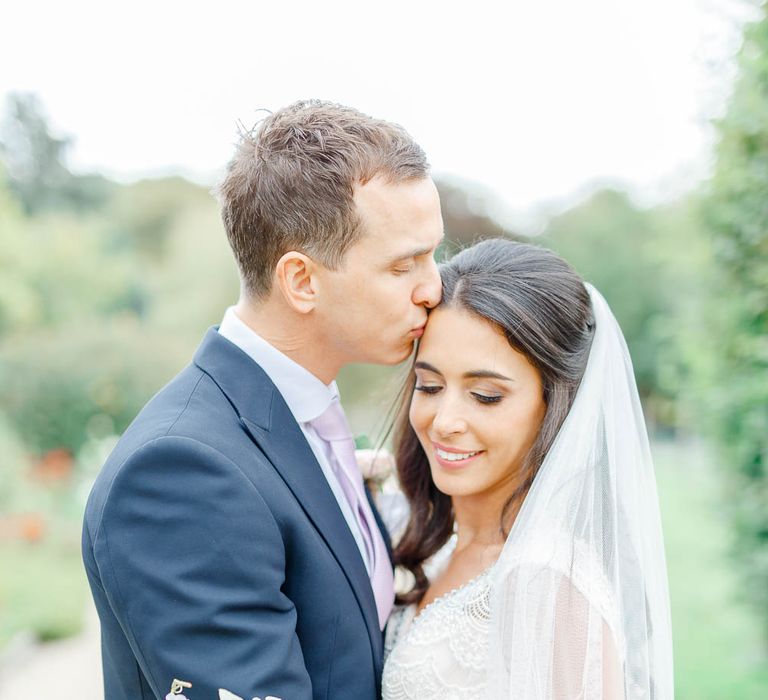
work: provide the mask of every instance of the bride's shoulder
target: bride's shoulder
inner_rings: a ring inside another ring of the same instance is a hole
[[[576,591],[611,624],[615,618],[617,609],[617,600],[607,574],[606,564],[595,548],[586,540],[556,528],[544,529],[520,542],[510,541],[503,551],[495,570],[494,585],[498,588],[523,585],[534,588],[538,582],[557,580],[560,588]]]

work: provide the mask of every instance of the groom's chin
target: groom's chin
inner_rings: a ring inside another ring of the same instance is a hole
[[[369,342],[365,352],[358,353],[356,359],[350,361],[357,363],[391,366],[397,365],[406,360],[411,356],[415,346],[415,339],[405,337],[398,345],[390,344],[386,346],[381,343],[374,345]]]
[[[382,364],[395,365],[405,361],[411,356],[416,342],[412,340],[408,340],[399,348],[392,351],[389,356],[389,359],[382,361]]]
[[[387,348],[386,352],[383,348],[379,348],[377,352],[368,353],[364,358],[357,360],[357,362],[362,362],[366,364],[391,366],[398,365],[408,359],[413,351],[413,341],[409,340],[398,347]]]

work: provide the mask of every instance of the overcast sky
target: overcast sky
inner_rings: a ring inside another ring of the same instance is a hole
[[[618,182],[646,201],[674,194],[705,173],[713,139],[707,121],[718,109],[729,86],[729,57],[737,44],[739,24],[747,14],[743,0],[477,0],[462,2],[423,0],[278,2],[134,0],[130,2],[17,0],[4,6],[0,57],[0,96],[13,89],[38,92],[56,129],[75,138],[70,164],[78,170],[98,170],[122,180],[177,171],[204,182],[213,182],[231,152],[238,121],[250,126],[258,117],[258,108],[274,109],[299,98],[318,97],[343,102],[404,125],[426,149],[435,172],[480,182],[504,200],[510,213],[521,215],[554,200],[570,199],[598,181]]]

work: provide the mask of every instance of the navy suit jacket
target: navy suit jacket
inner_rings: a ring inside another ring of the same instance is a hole
[[[369,578],[354,539],[308,443],[281,395],[261,368],[242,351],[211,328],[190,365],[146,405],[122,437],[97,478],[87,505],[83,533],[83,558],[101,623],[105,697],[109,700],[163,699],[175,678],[193,684],[182,692],[190,700],[218,700],[218,688],[225,688],[247,700],[272,696],[286,700],[372,700],[379,697],[384,646]]]

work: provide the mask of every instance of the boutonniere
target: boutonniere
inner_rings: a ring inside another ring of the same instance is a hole
[[[357,463],[364,480],[372,491],[381,491],[383,485],[391,475],[395,474],[395,461],[393,455],[385,448],[372,448],[369,438],[363,435],[355,438]]]

